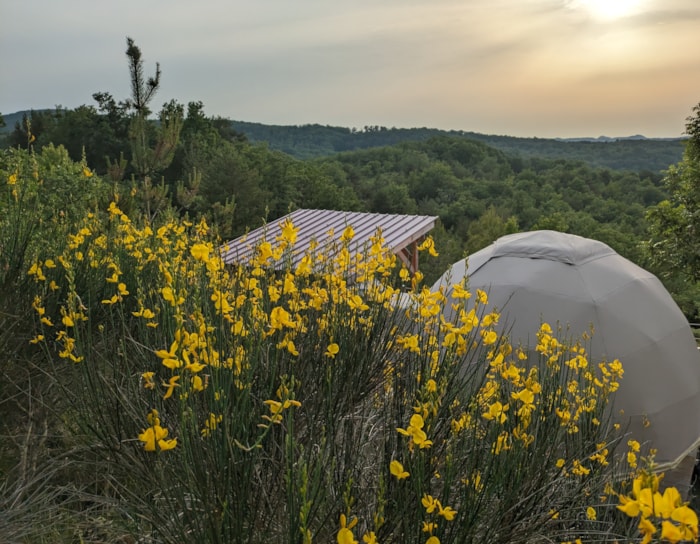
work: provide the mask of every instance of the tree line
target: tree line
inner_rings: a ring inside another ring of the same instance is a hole
[[[569,140],[492,135],[460,130],[444,130],[429,128],[402,128],[378,126],[366,126],[360,129],[310,124],[298,126],[269,125],[235,120],[232,124],[235,130],[245,133],[251,142],[265,142],[272,148],[302,159],[324,157],[347,151],[389,146],[411,141],[425,141],[438,136],[446,136],[480,141],[513,157],[581,160],[594,167],[636,171],[641,170],[660,171],[681,159],[684,146],[684,138],[650,139],[642,137]]]

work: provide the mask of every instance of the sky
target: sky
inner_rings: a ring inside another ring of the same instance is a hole
[[[95,105],[91,94],[106,91],[119,101],[130,96],[130,84],[125,52],[127,35],[141,48],[146,76],[154,74],[157,61],[162,69],[161,86],[151,106],[155,111],[172,98],[182,103],[202,101],[205,114],[237,120],[282,125],[317,124],[359,128],[374,125],[405,128],[424,127],[526,137],[580,137],[615,136],[682,137],[686,119],[700,99],[700,0],[347,0],[119,0],[0,0],[0,112],[6,114],[27,109]]]

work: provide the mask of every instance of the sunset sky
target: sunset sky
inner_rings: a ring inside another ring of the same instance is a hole
[[[360,128],[367,125],[453,129],[518,136],[557,137],[645,135],[651,137],[681,137],[686,119],[700,100],[700,0],[283,0],[138,0],[104,1],[86,0],[5,1],[0,4],[0,112],[7,114],[24,109],[93,104],[92,93],[106,91],[119,100],[128,97],[130,90],[126,56],[126,36],[132,37],[143,52],[146,76],[154,73],[156,61],[162,68],[162,84],[152,106],[156,109],[169,100],[204,102],[205,113],[240,120],[282,125],[315,123]]]

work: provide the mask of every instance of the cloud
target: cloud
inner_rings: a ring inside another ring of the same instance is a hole
[[[568,0],[357,0],[341,3],[324,0],[223,0],[152,2],[130,0],[109,4],[85,0],[34,0],[3,5],[3,19],[13,21],[0,36],[0,50],[14,53],[0,56],[0,71],[12,75],[12,84],[0,87],[0,112],[59,104],[71,107],[90,102],[93,91],[109,91],[119,100],[129,95],[125,37],[130,35],[143,52],[146,74],[151,74],[159,61],[163,71],[162,86],[155,102],[202,100],[209,114],[268,123],[425,126],[535,135],[560,128],[560,135],[616,120],[631,128],[619,132],[638,132],[639,120],[668,118],[665,128],[683,119],[697,98],[687,101],[699,87],[695,57],[700,9],[693,0],[644,0],[642,14],[602,24]]]

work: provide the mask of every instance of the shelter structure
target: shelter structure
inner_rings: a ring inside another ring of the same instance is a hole
[[[627,260],[603,243],[573,235],[550,231],[535,231],[504,236],[489,246],[458,262],[433,285],[432,290],[443,288],[449,299],[452,291],[450,286],[467,276],[470,290],[481,289],[489,294],[489,304],[501,312],[501,333],[508,334],[512,343],[535,347],[536,333],[543,321],[562,328],[578,338],[593,327],[594,331],[589,348],[589,358],[594,361],[620,359],[625,373],[614,401],[614,416],[623,425],[628,424],[629,433],[637,440],[657,450],[656,459],[660,471],[674,468],[699,446],[700,440],[700,355],[687,320],[659,280],[652,274]]]
[[[365,251],[371,243],[370,239],[380,229],[386,246],[393,251],[411,272],[417,272],[419,264],[417,246],[429,231],[433,229],[437,220],[435,216],[369,213],[323,210],[299,209],[225,244],[220,248],[224,264],[245,264],[253,257],[255,249],[261,242],[266,241],[274,245],[286,221],[290,220],[298,231],[297,239],[291,257],[291,265],[294,269],[314,241],[318,251],[324,251],[338,243],[346,227],[351,226],[355,234],[348,248],[355,254]]]

